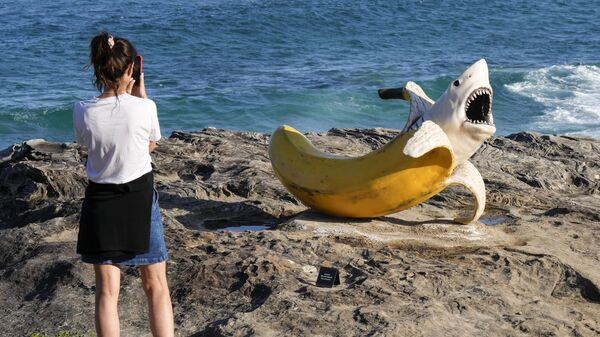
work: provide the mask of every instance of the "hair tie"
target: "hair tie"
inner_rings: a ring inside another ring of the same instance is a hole
[[[114,37],[111,35],[110,34],[107,38],[107,41],[110,48],[112,49],[115,43],[114,41]]]

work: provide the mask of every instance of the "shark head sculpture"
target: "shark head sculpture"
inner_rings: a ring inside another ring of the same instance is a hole
[[[435,102],[426,95],[420,86],[413,82],[408,82],[404,88],[394,89],[382,89],[379,93],[381,98],[402,98],[410,101],[410,113],[403,132],[417,129],[427,120],[432,121],[442,128],[450,140],[454,152],[457,165],[467,160],[474,154],[484,141],[495,133],[496,129],[494,123],[492,112],[493,91],[489,81],[488,68],[485,59],[480,59],[463,72],[460,76],[450,83],[446,91]]]
[[[429,110],[424,112],[424,119],[433,121],[443,129],[450,140],[458,162],[462,162],[472,156],[485,140],[494,134],[496,130],[493,119],[492,110],[493,91],[489,82],[488,68],[485,59],[481,59],[472,65],[449,85],[445,92],[433,105]]]

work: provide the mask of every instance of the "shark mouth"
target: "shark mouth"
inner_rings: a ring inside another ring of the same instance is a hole
[[[492,91],[488,88],[483,87],[477,89],[472,92],[467,99],[465,107],[466,116],[468,122],[475,124],[494,125],[492,113]]]

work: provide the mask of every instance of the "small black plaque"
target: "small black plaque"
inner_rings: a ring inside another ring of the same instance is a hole
[[[340,283],[339,273],[337,269],[333,268],[325,267],[320,267],[318,277],[316,282],[316,286],[321,287],[326,287],[330,288],[335,285],[339,285]]]

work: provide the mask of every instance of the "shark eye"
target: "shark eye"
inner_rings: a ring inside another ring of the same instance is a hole
[[[458,87],[460,85],[460,81],[458,80],[456,80],[453,82],[454,86]]]

